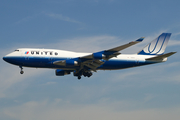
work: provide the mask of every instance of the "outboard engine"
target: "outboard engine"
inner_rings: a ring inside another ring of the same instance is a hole
[[[96,59],[101,59],[105,58],[105,55],[101,53],[93,53],[93,58]]]

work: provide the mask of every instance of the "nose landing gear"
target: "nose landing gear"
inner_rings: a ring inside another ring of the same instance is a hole
[[[21,70],[20,73],[21,74],[25,73],[24,72],[22,66],[19,66]]]
[[[20,71],[20,74],[23,74],[24,72],[25,71]]]

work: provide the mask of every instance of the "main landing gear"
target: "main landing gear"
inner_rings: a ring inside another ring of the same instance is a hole
[[[74,71],[74,76],[77,76],[78,80],[80,80],[83,74],[84,77],[88,77],[92,76],[92,72],[88,71]]]
[[[81,78],[81,76],[78,76],[79,81]]]
[[[21,70],[20,73],[21,74],[25,73],[24,72],[22,66],[19,66]]]

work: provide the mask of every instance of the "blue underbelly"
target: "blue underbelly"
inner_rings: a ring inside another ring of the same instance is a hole
[[[78,68],[77,66],[75,67],[71,67],[73,66],[69,67],[65,66],[54,65],[53,62],[56,61],[66,60],[66,58],[58,58],[42,57],[13,57],[15,58],[11,58],[11,62],[10,60],[9,63],[20,66],[30,67],[43,68]],[[144,61],[128,60],[108,60],[110,61],[105,61],[105,63],[96,69],[112,70],[113,69],[122,69],[126,68],[139,66],[148,64],[152,64]]]

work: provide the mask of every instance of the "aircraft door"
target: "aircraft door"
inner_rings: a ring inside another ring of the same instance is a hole
[[[140,60],[136,59],[136,64],[139,65],[139,61]]]
[[[53,64],[53,63],[52,60],[53,62],[53,57],[50,56],[49,59],[50,63]]]
[[[51,52],[49,52],[49,62],[50,60],[52,65],[53,63],[52,64],[53,59],[53,53]]]
[[[24,51],[23,55],[24,53],[23,57],[24,55],[25,60],[29,60],[29,56],[30,52],[29,54],[30,51]]]

